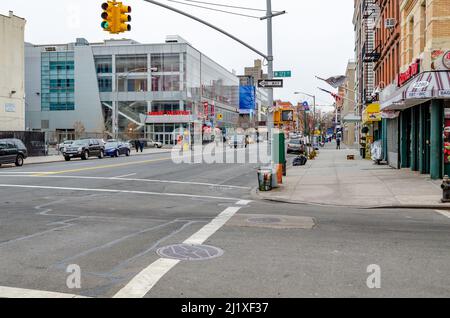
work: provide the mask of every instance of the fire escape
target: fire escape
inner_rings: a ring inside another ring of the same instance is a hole
[[[364,33],[362,37],[365,42],[362,46],[362,56],[363,66],[362,64],[363,71],[362,73],[364,77],[363,82],[364,85],[361,86],[361,95],[363,98],[363,104],[365,105],[374,101],[372,95],[375,89],[375,83],[374,67],[375,63],[379,61],[381,57],[381,40],[376,43],[375,36],[375,27],[378,16],[380,13],[379,7],[376,5],[375,0],[363,0],[362,23],[362,28]]]

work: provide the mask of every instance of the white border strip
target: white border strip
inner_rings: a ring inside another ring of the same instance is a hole
[[[115,298],[143,298],[160,280],[165,275],[181,261],[178,260],[160,258],[142,271],[136,276],[123,288],[113,297]],[[239,207],[229,207],[213,220],[184,242],[184,244],[200,245],[207,241],[207,240],[230,220],[241,208]]]
[[[125,190],[103,189],[77,188],[65,187],[40,186],[26,185],[1,184],[0,183],[0,187],[7,188],[18,188],[29,189],[52,190],[77,191],[91,192],[114,193],[134,194],[151,195],[159,196],[180,197],[195,198],[204,199],[217,200],[236,201],[241,199],[236,198],[226,197],[218,197],[212,196],[196,195],[177,193],[163,193],[153,192],[137,191]]]
[[[450,219],[450,212],[448,211],[440,210],[436,210],[436,212]]]
[[[185,185],[193,185],[213,187],[223,188],[238,189],[248,190],[252,188],[248,187],[238,186],[231,185],[215,184],[210,183],[188,182],[179,181],[163,180],[142,179],[126,178],[128,176],[108,177],[100,177],[78,176],[68,176],[46,175],[2,175],[0,172],[0,177],[10,177],[33,178],[45,178],[74,179],[99,180],[103,180],[118,181],[116,180],[125,181],[135,182],[156,183],[176,184]]]
[[[23,298],[27,299],[32,298],[89,298],[73,294],[69,294],[53,292],[35,290],[27,289],[16,288],[0,286],[0,298]]]

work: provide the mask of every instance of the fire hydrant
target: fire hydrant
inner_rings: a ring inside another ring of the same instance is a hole
[[[449,203],[450,201],[450,179],[448,175],[445,175],[441,187],[443,190],[443,197],[441,201],[444,203]]]

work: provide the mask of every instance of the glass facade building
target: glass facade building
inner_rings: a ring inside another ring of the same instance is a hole
[[[41,68],[41,109],[45,111],[74,111],[75,107],[74,92],[75,92],[74,63],[74,52],[47,52],[42,53]]]
[[[76,43],[50,47],[26,45],[27,66],[30,70],[28,77],[40,77],[40,99],[36,98],[38,88],[30,88],[28,93],[30,108],[35,110],[29,112],[30,122],[33,129],[39,129],[43,118],[49,122],[48,130],[71,129],[74,122],[81,121],[86,128],[86,132],[106,133],[112,136],[124,136],[131,131],[166,144],[173,143],[177,132],[193,127],[193,123],[225,130],[237,127],[239,116],[239,80],[236,76],[179,38],[176,42],[156,44],[141,44],[131,40],[108,40],[102,43],[89,43],[83,39],[77,39]],[[70,111],[70,116],[61,117],[56,114]],[[33,74],[37,63],[40,63],[39,74]],[[41,120],[37,118],[39,108]]]

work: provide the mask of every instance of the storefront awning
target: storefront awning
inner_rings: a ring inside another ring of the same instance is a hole
[[[435,71],[433,72],[426,72],[422,73],[415,78],[408,86],[403,96],[404,99],[419,99],[442,98],[450,98],[450,71]]]
[[[369,104],[363,112],[362,120],[364,124],[367,123],[378,122],[382,120],[380,108],[380,104],[376,103],[372,103],[374,104]]]
[[[424,72],[418,75],[409,83],[403,87],[398,89],[390,96],[386,99],[381,101],[381,110],[401,110],[409,108],[425,102],[431,99],[437,99],[450,98],[450,71],[430,71],[428,72]]]
[[[343,123],[358,123],[362,121],[362,120],[361,116],[358,116],[352,113],[348,113],[350,114],[345,115],[342,120]]]

